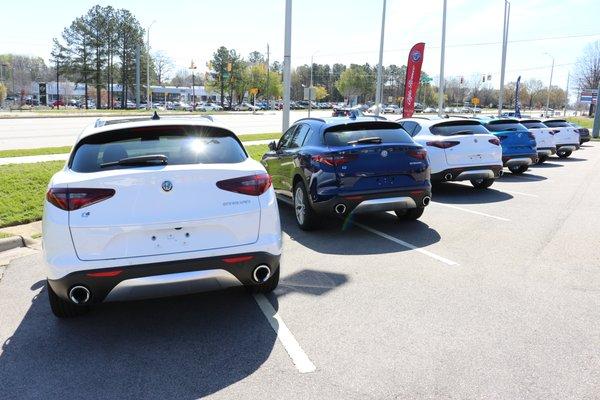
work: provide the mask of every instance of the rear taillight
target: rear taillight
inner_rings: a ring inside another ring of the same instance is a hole
[[[553,129],[555,130],[551,130],[550,132],[553,136],[554,135],[560,132],[560,129]]]
[[[497,135],[497,138],[501,141],[505,140],[508,136],[504,135]]]
[[[492,144],[499,146],[500,144],[500,140],[497,138],[488,139],[490,140],[488,141]]]
[[[411,150],[407,151],[407,154],[413,158],[422,160],[426,159],[427,153],[428,152],[424,149],[414,149],[416,150]]]
[[[535,136],[530,132],[528,134],[529,139],[534,140],[535,140]]]
[[[358,154],[340,154],[336,155],[314,155],[310,158],[315,162],[330,166],[336,166],[348,163],[349,162],[358,158]]]
[[[266,192],[271,185],[272,181],[271,176],[267,174],[257,174],[259,175],[254,175],[220,181],[216,182],[217,187],[223,190],[254,196],[258,196]]]
[[[450,148],[459,144],[461,143],[458,141],[429,141],[431,142],[426,142],[427,146],[431,146],[436,147],[442,149]]]
[[[115,189],[95,188],[50,188],[46,195],[46,199],[55,206],[63,210],[70,211],[76,210],[103,201],[112,197],[115,193]]]

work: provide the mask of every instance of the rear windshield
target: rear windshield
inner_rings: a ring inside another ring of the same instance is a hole
[[[570,126],[567,122],[563,121],[547,121],[543,123],[546,125],[546,126],[554,128],[559,127],[570,127]]]
[[[114,163],[132,157],[149,156],[166,156],[166,164],[171,165],[228,163],[238,163],[246,160],[247,156],[243,148],[232,133],[224,129],[212,127],[186,126],[156,126],[119,130],[96,134],[82,140],[77,146],[71,158],[70,167],[75,172],[93,172],[114,169],[156,165],[156,163],[119,165]]]
[[[329,146],[346,146],[354,143],[348,143],[367,138],[377,138],[381,140],[380,143],[414,143],[409,134],[396,123],[382,123],[374,122],[372,123],[360,123],[348,125],[336,126],[328,129],[325,133],[325,143]],[[374,142],[366,142],[363,144],[371,144],[376,143],[376,139]]]
[[[497,122],[493,121],[486,125],[487,129],[493,132],[508,131],[525,131],[528,129],[520,123],[512,121],[501,121]]]
[[[489,134],[488,130],[480,123],[476,121],[454,121],[450,122],[446,122],[434,125],[435,126],[430,127],[430,132],[435,135],[445,136],[449,136],[467,134]]]
[[[540,129],[547,128],[547,126],[540,122],[536,121],[525,121],[520,123],[529,129]]]

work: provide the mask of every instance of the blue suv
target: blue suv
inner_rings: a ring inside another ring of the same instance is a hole
[[[499,139],[502,149],[502,160],[504,165],[515,175],[519,175],[527,171],[530,165],[538,162],[539,158],[537,152],[535,137],[529,132],[528,128],[523,125],[516,119],[502,118],[497,119],[484,120],[484,124],[487,129]]]
[[[426,149],[415,143],[399,123],[354,116],[350,118],[309,118],[296,121],[283,135],[280,140],[269,144],[270,151],[263,156],[262,163],[272,177],[274,189],[278,195],[292,200],[298,225],[303,230],[314,229],[318,224],[320,214],[347,216],[354,213],[389,211],[394,211],[399,219],[414,220],[421,216],[431,197],[430,169]]]

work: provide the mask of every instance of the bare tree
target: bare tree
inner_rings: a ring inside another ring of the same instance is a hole
[[[588,44],[585,49],[582,57],[578,59],[576,66],[576,70],[575,74],[577,83],[580,90],[598,88],[600,81],[600,41],[596,41],[596,42]],[[589,114],[591,117],[594,111],[593,104],[590,104]]]
[[[169,80],[169,76],[172,71],[174,67],[174,64],[171,58],[167,56],[164,52],[158,51],[153,56],[156,72],[157,80],[159,85],[162,85],[164,80]]]

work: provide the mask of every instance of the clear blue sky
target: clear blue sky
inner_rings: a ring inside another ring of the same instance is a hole
[[[3,5],[3,34],[0,40],[0,53],[7,52],[37,55],[48,58],[53,37],[59,36],[64,27],[95,4],[126,8],[133,12],[144,26],[156,20],[151,32],[151,49],[165,51],[182,68],[189,65],[191,58],[202,68],[218,46],[223,45],[236,49],[245,56],[252,50],[266,51],[266,44],[270,44],[273,60],[283,60],[284,0],[230,0],[226,1],[202,0],[153,1],[145,0],[96,1],[80,0],[36,1],[12,1]],[[507,60],[507,81],[513,81],[521,74],[523,79],[538,78],[548,83],[551,60],[544,52],[550,53],[557,59],[553,83],[564,87],[569,71],[587,43],[600,39],[600,0],[513,0],[509,36],[510,43]],[[318,63],[377,63],[382,0],[293,0],[292,65],[309,64],[312,53]],[[503,0],[448,0],[446,75],[470,77],[492,73],[494,85],[498,87],[501,55],[502,19],[504,4]],[[385,42],[384,64],[405,64],[408,50],[414,42],[423,41],[427,44],[423,69],[434,76],[438,76],[440,55],[442,0],[388,0]],[[558,39],[546,39],[565,36],[580,36]],[[542,38],[546,40],[527,41]]]

